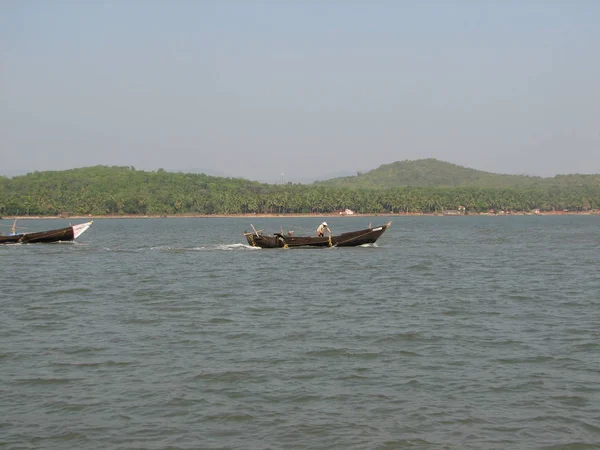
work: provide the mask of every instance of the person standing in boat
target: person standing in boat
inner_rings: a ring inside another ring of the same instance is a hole
[[[331,230],[329,228],[327,223],[326,222],[322,222],[324,223],[320,224],[316,231],[317,231],[317,236],[321,237],[325,235],[325,232],[328,232],[330,234],[332,234]]]

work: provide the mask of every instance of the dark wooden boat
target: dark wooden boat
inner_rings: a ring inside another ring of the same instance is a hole
[[[33,243],[49,243],[63,241],[73,241],[89,228],[93,222],[93,221],[88,222],[63,228],[39,232],[23,233],[19,233],[6,236],[0,236],[0,244]]]
[[[261,230],[257,230],[253,228],[253,232],[243,232],[249,245],[262,248],[282,248],[305,247],[337,247],[356,246],[375,243],[380,236],[390,227],[392,222],[391,221],[384,225],[372,228],[372,227],[356,231],[342,233],[338,235],[322,236],[294,236],[293,234],[275,233],[272,235],[265,235]]]

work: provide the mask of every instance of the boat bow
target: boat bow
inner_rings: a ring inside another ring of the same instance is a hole
[[[76,239],[87,230],[88,230],[91,225],[92,225],[93,221],[92,221],[84,223],[75,225],[72,226],[73,230],[73,239]]]

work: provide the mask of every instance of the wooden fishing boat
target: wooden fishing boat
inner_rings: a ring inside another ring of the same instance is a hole
[[[6,236],[0,236],[0,244],[31,243],[49,243],[63,241],[72,241],[79,237],[83,233],[92,225],[93,221],[74,225],[63,228],[38,232],[16,233]]]
[[[243,232],[248,244],[254,247],[267,248],[319,247],[339,247],[356,246],[375,243],[380,236],[390,227],[392,222],[391,221],[384,225],[376,227],[370,227],[365,229],[343,233],[336,235],[332,234],[328,236],[295,236],[291,233],[275,233],[272,235],[265,235],[262,230],[257,230],[252,226],[253,232]]]

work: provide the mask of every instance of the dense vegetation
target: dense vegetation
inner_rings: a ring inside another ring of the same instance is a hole
[[[567,209],[577,211],[600,209],[600,177],[588,175],[555,177],[551,179],[538,179],[538,183],[513,185],[509,187],[459,186],[455,187],[397,185],[393,187],[331,186],[324,183],[272,185],[236,178],[213,177],[202,174],[172,173],[161,170],[150,172],[138,170],[132,167],[117,167],[97,166],[63,171],[36,172],[12,178],[0,177],[0,215],[123,215],[127,214],[146,215],[267,213],[329,213],[348,208],[361,213],[383,213],[414,212],[431,213],[457,209],[463,205],[468,213],[486,212],[492,209],[499,210],[530,211],[536,209],[543,211]]]
[[[318,182],[324,186],[335,187],[366,188],[389,188],[401,186],[424,187],[432,186],[443,187],[515,188],[519,187],[530,187],[549,188],[553,186],[586,185],[600,185],[600,175],[560,175],[550,178],[546,178],[522,175],[510,175],[491,173],[464,167],[434,159],[422,159],[413,161],[399,161],[381,166],[366,173],[360,173],[355,176],[336,178]]]

